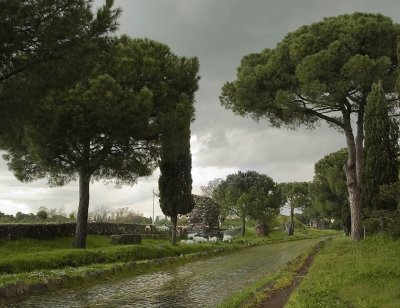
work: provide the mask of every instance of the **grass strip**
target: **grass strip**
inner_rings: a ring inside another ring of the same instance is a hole
[[[0,256],[0,274],[15,274],[39,270],[56,269],[60,269],[68,267],[79,267],[92,264],[125,262],[176,256],[183,254],[188,254],[203,251],[210,251],[228,245],[236,245],[239,247],[245,247],[249,245],[258,245],[282,242],[319,237],[323,235],[336,234],[331,232],[316,232],[312,230],[305,232],[299,232],[293,237],[284,236],[282,232],[271,233],[271,237],[259,237],[253,236],[238,238],[234,240],[234,244],[220,243],[204,243],[200,245],[172,245],[166,240],[153,240],[147,239],[142,241],[141,245],[111,245],[108,237],[88,237],[88,249],[66,249],[70,244],[71,238],[63,238],[50,241],[46,241],[24,240],[16,242],[0,242],[0,247],[2,252]]]
[[[335,238],[316,255],[312,266],[299,287],[292,295],[286,307],[293,308],[307,307],[311,308],[316,307],[366,307],[370,308],[377,307],[400,307],[400,241],[396,241],[385,235],[376,235],[359,242],[351,241],[347,238]]]
[[[284,288],[292,283],[294,275],[304,264],[308,256],[318,250],[324,241],[320,241],[304,253],[300,255],[288,263],[285,268],[280,271],[264,277],[259,280],[247,288],[239,292],[234,294],[218,305],[218,308],[252,307],[258,307],[273,291]]]
[[[7,298],[17,298],[23,295],[42,293],[60,288],[79,286],[88,286],[100,282],[115,280],[153,272],[162,269],[166,269],[171,266],[175,266],[203,258],[211,257],[238,249],[238,247],[233,245],[211,251],[194,253],[174,257],[169,257],[151,260],[133,261],[124,263],[102,264],[98,264],[74,268],[71,267],[60,270],[47,270],[16,274],[3,275],[2,284],[0,287],[0,306],[9,304]]]
[[[166,242],[161,244],[148,242],[147,244],[137,245],[130,245],[107,247],[92,249],[66,249],[60,250],[19,254],[0,260],[0,273],[5,274],[15,274],[37,270],[54,269],[59,269],[69,267],[79,267],[92,264],[113,263],[135,261],[150,259],[154,259],[177,256],[202,251],[211,251],[219,247],[214,244],[190,245],[172,245]],[[240,246],[239,244],[232,244],[233,247]]]

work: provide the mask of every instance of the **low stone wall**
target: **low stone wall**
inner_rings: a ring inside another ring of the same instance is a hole
[[[73,222],[69,223],[55,223],[33,224],[0,224],[0,239],[14,240],[22,238],[47,239],[53,239],[57,237],[68,236],[74,235],[76,227],[76,223]],[[129,233],[132,234],[145,234],[145,225],[136,224],[120,223],[94,222],[90,222],[88,225],[88,234],[95,235],[102,235],[125,234]]]
[[[136,224],[120,223],[95,222],[92,222],[88,224],[88,234],[95,235],[103,235],[124,234],[141,234],[145,233],[145,225]]]

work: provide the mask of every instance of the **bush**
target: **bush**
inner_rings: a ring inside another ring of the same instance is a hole
[[[114,244],[140,244],[142,239],[141,235],[139,234],[122,234],[118,235],[111,235],[111,242]]]
[[[262,223],[258,224],[257,224],[255,228],[255,231],[258,236],[268,236],[269,234],[269,227],[266,223],[260,224]]]
[[[390,235],[396,239],[400,239],[400,210],[391,211],[380,210],[376,211],[366,212],[367,217],[364,221],[365,227],[368,232],[372,234],[382,232],[386,233]]]

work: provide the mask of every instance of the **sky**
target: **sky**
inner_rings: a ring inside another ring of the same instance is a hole
[[[277,182],[302,181],[312,181],[314,164],[324,156],[345,146],[345,138],[340,132],[323,124],[314,130],[302,128],[291,130],[273,128],[265,121],[256,122],[249,118],[241,118],[220,106],[219,99],[221,88],[225,82],[234,80],[241,58],[247,54],[260,51],[265,48],[273,48],[288,33],[303,25],[317,22],[327,17],[356,12],[382,13],[400,24],[400,13],[398,0],[304,0],[298,1],[286,0],[116,0],[114,4],[122,9],[118,34],[126,34],[134,38],[148,38],[167,44],[176,55],[183,56],[197,56],[200,62],[200,81],[195,103],[196,119],[191,128],[191,137],[193,193],[201,193],[200,187],[215,178],[224,178],[229,174],[239,171],[253,170],[268,175]],[[21,184],[8,169],[5,161],[0,159],[0,211],[9,214],[35,212],[41,207],[64,209],[67,214],[76,211],[79,199],[77,181],[63,187],[49,188],[45,180]],[[152,216],[153,202],[153,189],[157,191],[159,172],[155,171],[151,177],[140,178],[137,184],[120,188],[100,182],[92,182],[90,190],[90,211],[100,207],[114,208],[127,207],[131,210],[142,213],[147,217]],[[154,198],[156,216],[162,215],[157,198]],[[98,8],[105,0],[95,0],[93,6]]]

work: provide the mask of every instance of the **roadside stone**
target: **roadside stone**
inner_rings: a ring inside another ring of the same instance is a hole
[[[219,223],[219,218],[220,212],[218,204],[212,199],[206,196],[202,196],[194,195],[195,206],[192,211],[188,215],[188,232],[195,232],[202,235],[220,236]]]
[[[13,284],[7,285],[0,289],[0,293],[1,297],[9,298],[14,297],[15,297],[26,294],[27,293],[30,291],[29,284],[28,286],[25,282],[19,281],[18,281]]]
[[[0,298],[5,298],[12,297],[16,296],[10,291],[10,288],[14,288],[14,285],[9,285],[5,286],[1,288],[0,289]]]
[[[33,294],[37,294],[46,293],[44,292],[48,291],[48,287],[46,283],[38,283],[30,286],[30,291],[29,293]]]
[[[117,273],[121,272],[123,268],[122,267],[122,266],[116,264],[114,265],[113,265],[111,269],[114,274]]]
[[[90,279],[92,276],[91,272],[87,271],[84,271],[81,276],[85,279]]]
[[[63,279],[61,278],[45,278],[44,281],[45,284],[49,286],[47,287],[54,288],[59,287],[63,285]]]
[[[102,277],[104,275],[104,271],[102,270],[98,270],[93,272],[92,273],[93,277]]]
[[[113,272],[111,268],[108,268],[103,270],[103,275],[106,276],[110,276],[114,273]]]
[[[17,296],[25,294],[29,292],[29,284],[28,286],[25,282],[21,281],[18,281],[15,283],[16,287],[16,292]]]

